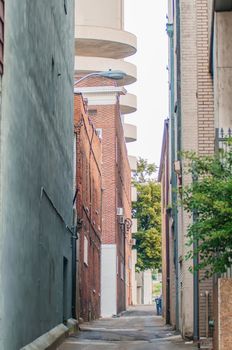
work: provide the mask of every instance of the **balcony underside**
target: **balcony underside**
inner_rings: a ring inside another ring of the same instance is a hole
[[[131,171],[137,171],[137,157],[129,155],[128,157]]]
[[[135,95],[128,93],[125,95],[120,96],[120,102],[121,110],[121,114],[128,114],[136,112],[137,108],[137,99]]]
[[[111,58],[118,59],[124,58],[132,55],[136,53],[136,45],[137,47],[136,37],[132,34],[125,31],[116,30],[109,28],[89,26],[76,26],[75,33],[75,51],[76,55],[93,57],[94,56]]]
[[[134,142],[137,141],[137,127],[135,125],[129,124],[125,124],[123,125],[124,131],[124,135],[126,143]]]

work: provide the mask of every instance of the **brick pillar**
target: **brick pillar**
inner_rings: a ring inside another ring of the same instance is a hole
[[[199,155],[206,155],[214,153],[214,138],[215,134],[214,123],[214,106],[213,83],[213,79],[209,71],[209,49],[210,43],[209,32],[208,27],[209,29],[209,15],[208,0],[197,0],[197,10],[196,14],[197,18],[197,86],[198,115],[198,147]]]
[[[232,279],[220,278],[218,281],[218,350],[227,350],[232,349],[232,293]]]
[[[198,153],[203,156],[215,153],[214,152],[214,138],[215,134],[214,119],[214,104],[213,83],[213,79],[209,70],[209,49],[210,45],[209,30],[209,5],[208,0],[197,0],[196,5],[197,31],[197,102],[198,124]],[[207,280],[203,280],[199,285],[199,328],[201,337],[205,337],[207,328],[206,312],[207,304],[209,308],[209,315],[212,319],[212,310],[213,304],[212,300],[213,296],[213,283],[211,278]],[[200,278],[204,275],[204,270],[199,273]],[[206,297],[208,291],[209,293],[209,298]]]

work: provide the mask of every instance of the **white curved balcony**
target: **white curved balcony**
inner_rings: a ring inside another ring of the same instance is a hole
[[[128,158],[130,166],[131,171],[137,171],[137,157],[129,155]]]
[[[137,200],[137,191],[136,187],[132,186],[131,189],[131,200],[132,202],[136,202]]]
[[[137,49],[137,41],[136,36],[128,32],[122,30],[118,30],[111,28],[83,25],[75,26],[75,51],[76,55],[82,56],[99,57],[104,57],[118,59],[124,58],[132,55],[136,53]]]
[[[132,234],[135,233],[139,232],[138,231],[138,222],[136,218],[133,218],[132,221],[132,226],[131,230]]]
[[[137,99],[136,95],[128,93],[125,95],[121,95],[120,98],[121,113],[124,114],[128,114],[136,112],[137,108]]]
[[[89,57],[79,56],[75,56],[75,75],[85,75],[94,72],[98,72],[112,70],[118,70],[122,71],[127,75],[122,79],[117,81],[117,86],[123,86],[128,85],[134,83],[137,79],[137,70],[135,65],[131,63],[122,60],[118,60],[110,58]]]
[[[129,124],[125,124],[123,125],[124,131],[124,135],[126,143],[134,142],[137,141],[137,127],[135,125]]]

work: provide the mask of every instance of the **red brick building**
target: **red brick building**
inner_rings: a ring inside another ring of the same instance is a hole
[[[101,242],[102,220],[102,191],[101,168],[101,141],[93,124],[87,113],[86,106],[81,95],[75,95],[74,100],[74,116],[75,150],[76,180],[76,198],[75,202],[79,227],[77,247],[78,245],[77,290],[78,299],[77,306],[78,310],[77,314],[86,321],[89,320],[99,318],[100,314],[100,290]]]
[[[123,125],[121,119],[119,101],[119,96],[125,92],[124,88],[115,86],[114,82],[108,79],[98,78],[92,78],[82,82],[78,88],[88,100],[88,113],[94,125],[97,129],[102,139],[102,216],[102,240],[101,281],[102,285],[101,290],[101,316],[111,316],[125,310],[127,304],[131,304],[131,231],[130,225],[131,215],[131,173],[124,136]]]

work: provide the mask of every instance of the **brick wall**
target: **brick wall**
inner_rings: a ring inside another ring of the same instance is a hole
[[[228,350],[232,348],[232,335],[231,331],[232,323],[232,300],[231,296],[232,284],[232,279],[220,278],[218,281],[218,301],[217,299],[218,305],[218,341],[215,347],[215,350]]]
[[[214,105],[213,82],[212,76],[209,71],[210,64],[209,59],[209,47],[210,43],[209,30],[209,23],[210,17],[208,0],[198,0],[196,9],[197,21],[197,93],[198,115],[198,151],[199,155],[206,155],[214,153],[214,139],[215,135],[214,120]],[[206,323],[208,322],[206,319],[206,311],[207,303],[206,292],[209,292],[209,314],[212,319],[213,307],[213,285],[212,278],[201,282],[199,286],[199,293],[200,297],[199,304],[199,318],[200,336],[206,336]],[[204,271],[201,271],[199,276],[202,277]]]
[[[115,163],[116,155],[116,118],[117,110],[115,105],[107,105],[105,106],[91,106],[91,110],[96,110],[96,114],[91,117],[94,124],[96,128],[102,129],[102,175],[103,197],[102,209],[103,213],[102,230],[102,244],[115,244],[117,239],[116,234],[117,223],[116,212],[116,161]]]
[[[213,348],[214,350],[218,350],[218,320],[219,322],[218,313],[218,305],[219,307],[218,298],[218,279],[215,275],[213,286],[213,303],[214,307],[213,312],[214,316],[213,318],[215,323],[213,329]]]
[[[208,0],[198,0],[196,12],[197,20],[197,90],[198,112],[198,150],[200,155],[214,154],[214,139],[215,135],[214,120],[214,106],[213,83],[212,76],[209,71],[210,64],[209,59],[209,47],[210,43],[209,32],[209,15]]]
[[[198,151],[198,145],[197,94],[197,57],[196,34],[196,1],[180,0],[180,44],[181,50],[180,55],[181,77],[180,75],[181,85],[181,149],[184,151]],[[179,269],[179,326],[183,336],[187,338],[193,336],[193,277],[188,268],[192,265],[192,261],[185,261],[184,257],[188,251],[186,234],[188,226],[191,222],[191,218],[181,207],[178,211],[178,246],[179,256],[176,258],[180,260]],[[183,175],[182,180],[183,186],[188,185],[191,181],[191,177]]]
[[[194,1],[180,0],[181,32],[181,52],[180,54],[181,64],[181,147],[183,151],[194,151],[201,155],[213,154],[214,150],[214,106],[213,85],[212,78],[209,72],[209,45],[210,41],[209,34],[209,5],[208,0],[196,0]],[[191,336],[193,329],[193,278],[188,269],[192,262],[190,261],[186,262],[182,260],[180,267],[180,318],[181,330],[184,336]],[[199,302],[200,324],[200,336],[206,336],[206,291],[210,293],[209,303],[210,311],[210,316],[212,316],[212,280],[208,280],[200,283],[199,290],[200,298]],[[186,242],[186,234],[188,226],[191,222],[191,217],[180,208],[179,213],[179,255],[185,256],[188,249],[185,244]],[[191,181],[191,176],[183,175],[183,186],[188,185]]]
[[[102,130],[102,186],[103,190],[102,195],[102,244],[117,244],[117,312],[124,310],[127,304],[131,304],[131,270],[132,248],[130,243],[131,239],[131,231],[125,232],[124,227],[119,224],[117,214],[117,207],[122,207],[124,210],[124,217],[131,219],[131,173],[124,136],[117,94],[115,92],[115,103],[102,105],[88,105],[88,112],[95,127]],[[92,77],[78,84],[78,87],[91,86],[116,86],[116,82],[110,79],[99,77]]]
[[[226,129],[232,125],[231,113],[232,109],[231,98],[232,84],[231,86],[232,66],[232,48],[231,44],[232,26],[232,11],[228,11],[224,12],[216,12],[214,20],[214,63],[214,83],[215,105],[215,123],[217,127]],[[215,323],[214,330],[214,350],[232,348],[231,327],[231,318],[232,312],[231,307],[232,283],[231,279],[227,279],[223,278],[218,280],[214,287],[214,319]],[[231,277],[231,268],[224,276]]]
[[[102,211],[101,207],[102,203],[101,166],[101,142],[98,136],[91,120],[88,116],[81,95],[75,95],[74,100],[74,131],[76,135],[76,188],[77,192],[76,203],[78,221],[82,223],[79,233],[79,267],[78,280],[80,300],[80,307],[79,314],[85,321],[98,318],[100,314],[100,258],[102,222]]]
[[[123,129],[120,116],[116,120],[116,166],[116,182],[117,194],[116,203],[117,207],[123,207],[124,211],[124,215],[125,219],[131,219],[131,173],[124,136]],[[120,296],[123,289],[123,285],[126,284],[126,294],[125,296],[127,305],[130,305],[132,301],[132,288],[131,284],[132,260],[132,253],[131,240],[132,236],[131,234],[131,230],[119,225],[117,227],[118,233],[117,237],[118,255],[118,264],[122,263],[126,265],[125,266],[124,281],[121,277],[119,272],[118,277],[118,310],[121,311],[125,308],[125,303]],[[118,270],[120,273],[120,266],[118,266]],[[121,116],[120,115],[119,110],[117,115]]]
[[[175,312],[176,296],[175,283],[175,279],[174,250],[174,237],[172,228],[172,224],[173,220],[171,216],[171,213],[167,210],[170,204],[170,173],[169,136],[169,125],[167,121],[165,121],[164,128],[163,141],[161,157],[159,177],[159,181],[161,182],[161,202],[162,224],[162,274],[163,282],[162,286],[163,306],[163,316],[166,322],[171,324],[174,328],[176,325]]]
[[[131,255],[131,248],[130,244],[131,234],[127,234],[125,240],[124,227],[119,224],[117,214],[117,207],[123,207],[125,218],[131,218],[131,196],[130,191],[131,177],[130,170],[124,138],[122,125],[117,104],[111,105],[91,106],[91,109],[97,111],[95,115],[92,119],[95,126],[102,129],[102,151],[103,163],[102,167],[103,199],[103,209],[102,244],[117,244],[117,311],[119,312],[125,309],[126,297],[127,293],[129,301],[131,304],[131,270],[128,265]],[[124,265],[126,265],[126,269],[122,270]],[[128,283],[127,289],[125,286],[126,282]]]

